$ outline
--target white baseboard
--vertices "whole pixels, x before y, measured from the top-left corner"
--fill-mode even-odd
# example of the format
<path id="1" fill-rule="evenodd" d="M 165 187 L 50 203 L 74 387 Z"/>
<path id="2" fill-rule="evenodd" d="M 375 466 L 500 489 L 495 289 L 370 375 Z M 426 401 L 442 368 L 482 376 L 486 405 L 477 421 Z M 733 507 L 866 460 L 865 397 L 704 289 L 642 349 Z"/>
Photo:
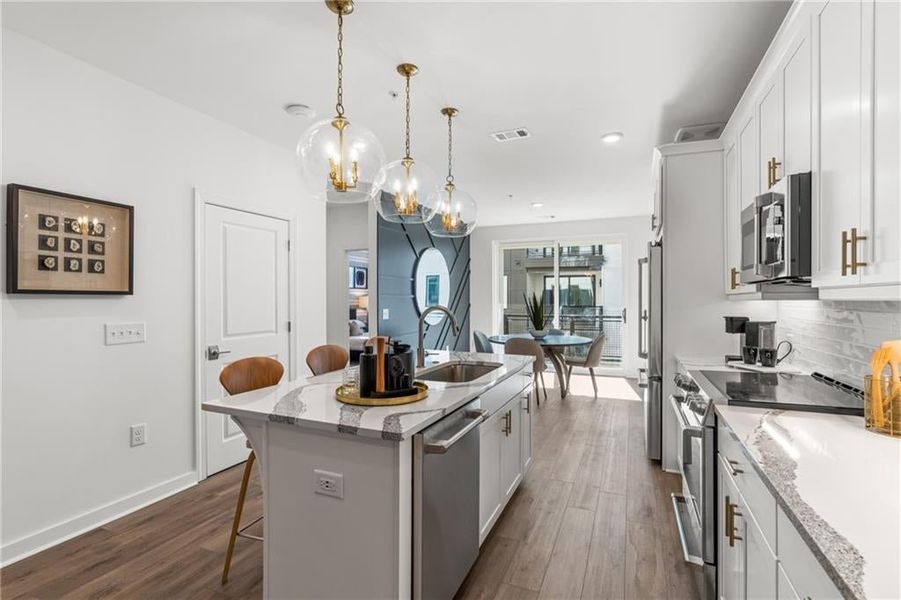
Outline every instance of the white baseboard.
<path id="1" fill-rule="evenodd" d="M 120 499 L 39 531 L 10 542 L 0 547 L 0 566 L 6 566 L 105 524 L 195 485 L 198 481 L 197 473 L 192 471 Z"/>

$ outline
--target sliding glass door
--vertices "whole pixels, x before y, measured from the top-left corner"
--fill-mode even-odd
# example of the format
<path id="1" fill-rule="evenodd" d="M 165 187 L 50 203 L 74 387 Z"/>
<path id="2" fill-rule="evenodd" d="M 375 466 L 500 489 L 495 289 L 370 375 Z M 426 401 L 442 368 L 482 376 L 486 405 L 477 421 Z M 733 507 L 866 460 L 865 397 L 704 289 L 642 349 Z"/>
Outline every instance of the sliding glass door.
<path id="1" fill-rule="evenodd" d="M 602 356 L 606 367 L 615 370 L 622 368 L 623 354 L 623 329 L 625 314 L 623 259 L 623 240 L 551 240 L 499 245 L 498 264 L 499 303 L 496 312 L 496 333 L 526 333 L 530 328 L 525 308 L 525 297 L 531 298 L 533 294 L 544 298 L 546 311 L 554 327 L 575 335 L 593 338 L 603 334 L 605 338 Z M 586 353 L 588 346 L 571 348 L 568 353 Z"/>

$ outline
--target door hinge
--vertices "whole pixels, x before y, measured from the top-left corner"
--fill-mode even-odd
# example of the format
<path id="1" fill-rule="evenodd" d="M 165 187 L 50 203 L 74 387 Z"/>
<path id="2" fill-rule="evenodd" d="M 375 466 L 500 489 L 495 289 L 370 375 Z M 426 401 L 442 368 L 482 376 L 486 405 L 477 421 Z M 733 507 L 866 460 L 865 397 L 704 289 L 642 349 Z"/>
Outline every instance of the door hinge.
<path id="1" fill-rule="evenodd" d="M 287 323 L 287 331 L 290 333 L 292 330 L 292 323 L 293 322 L 289 321 Z"/>
<path id="2" fill-rule="evenodd" d="M 290 253 L 291 249 L 291 241 L 289 240 L 287 240 L 287 249 Z"/>

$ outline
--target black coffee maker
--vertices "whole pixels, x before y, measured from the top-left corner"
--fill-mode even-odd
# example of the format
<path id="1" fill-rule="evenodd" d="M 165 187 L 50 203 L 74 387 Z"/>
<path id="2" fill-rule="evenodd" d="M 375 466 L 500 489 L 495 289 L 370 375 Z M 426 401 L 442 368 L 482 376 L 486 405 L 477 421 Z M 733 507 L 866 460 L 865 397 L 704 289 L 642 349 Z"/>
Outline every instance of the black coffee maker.
<path id="1" fill-rule="evenodd" d="M 727 363 L 733 361 L 743 360 L 743 349 L 746 343 L 746 326 L 750 319 L 742 316 L 725 316 L 725 329 L 726 333 L 739 335 L 739 342 L 738 347 L 740 353 L 735 355 L 726 355 L 725 359 Z"/>

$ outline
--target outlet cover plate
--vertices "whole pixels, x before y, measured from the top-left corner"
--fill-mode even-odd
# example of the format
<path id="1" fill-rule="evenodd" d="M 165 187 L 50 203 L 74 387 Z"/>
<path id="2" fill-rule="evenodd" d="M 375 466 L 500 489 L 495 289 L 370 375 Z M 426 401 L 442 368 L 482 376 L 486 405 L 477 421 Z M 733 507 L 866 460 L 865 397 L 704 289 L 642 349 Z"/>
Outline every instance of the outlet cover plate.
<path id="1" fill-rule="evenodd" d="M 344 495 L 344 487 L 343 474 L 317 469 L 313 469 L 313 487 L 315 493 L 333 497 L 343 499 Z"/>
<path id="2" fill-rule="evenodd" d="M 146 424 L 142 423 L 142 424 L 133 425 L 130 429 L 130 443 L 131 447 L 139 446 L 146 443 Z"/>

